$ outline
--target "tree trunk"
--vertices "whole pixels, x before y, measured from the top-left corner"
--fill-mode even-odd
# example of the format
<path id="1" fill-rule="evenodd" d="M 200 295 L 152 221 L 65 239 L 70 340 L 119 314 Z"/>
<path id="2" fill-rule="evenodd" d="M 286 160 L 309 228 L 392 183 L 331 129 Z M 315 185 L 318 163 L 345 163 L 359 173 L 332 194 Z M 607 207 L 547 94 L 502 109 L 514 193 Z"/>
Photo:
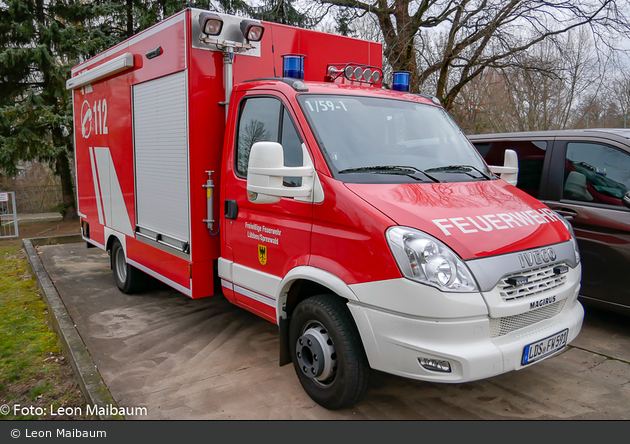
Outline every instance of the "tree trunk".
<path id="1" fill-rule="evenodd" d="M 127 29 L 126 31 L 128 39 L 134 35 L 133 18 L 133 0 L 127 0 L 126 2 L 127 24 Z"/>
<path id="2" fill-rule="evenodd" d="M 62 191 L 62 202 L 64 210 L 64 221 L 75 220 L 78 216 L 76 209 L 76 204 L 72 179 L 72 174 L 66 151 L 61 151 L 56 158 L 56 173 L 60 176 Z"/>

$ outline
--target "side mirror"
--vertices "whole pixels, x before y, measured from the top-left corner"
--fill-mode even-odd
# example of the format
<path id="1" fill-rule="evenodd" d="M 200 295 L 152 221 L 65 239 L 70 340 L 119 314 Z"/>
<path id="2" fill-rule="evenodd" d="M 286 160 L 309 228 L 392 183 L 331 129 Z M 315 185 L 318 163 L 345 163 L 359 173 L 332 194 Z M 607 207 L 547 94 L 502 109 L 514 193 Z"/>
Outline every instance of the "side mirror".
<path id="1" fill-rule="evenodd" d="M 315 175 L 313 166 L 289 167 L 284 166 L 284 151 L 281 144 L 274 142 L 257 142 L 252 145 L 248 162 L 247 185 L 248 198 L 251 203 L 275 203 L 280 201 L 281 197 L 310 197 L 312 190 L 312 181 L 303 181 L 307 183 L 299 187 L 289 187 L 283 186 L 283 177 L 309 177 Z"/>
<path id="2" fill-rule="evenodd" d="M 516 186 L 518 181 L 518 156 L 515 150 L 506 149 L 504 155 L 504 166 L 489 166 L 491 170 L 494 174 L 498 174 L 504 180 L 510 184 Z"/>
<path id="3" fill-rule="evenodd" d="M 630 191 L 629 191 L 625 193 L 625 194 L 622 198 L 622 203 L 625 207 L 630 208 Z"/>

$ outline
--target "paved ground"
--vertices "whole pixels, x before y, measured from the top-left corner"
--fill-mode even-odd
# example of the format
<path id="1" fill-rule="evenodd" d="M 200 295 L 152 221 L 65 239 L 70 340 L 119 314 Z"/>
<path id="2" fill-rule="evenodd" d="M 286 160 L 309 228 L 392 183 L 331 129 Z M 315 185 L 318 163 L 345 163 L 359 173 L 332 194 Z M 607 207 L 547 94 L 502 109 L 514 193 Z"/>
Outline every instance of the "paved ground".
<path id="1" fill-rule="evenodd" d="M 583 332 L 565 353 L 524 370 L 483 381 L 456 385 L 445 385 L 413 381 L 377 372 L 373 372 L 370 391 L 365 399 L 350 409 L 332 412 L 317 406 L 302 390 L 291 365 L 279 367 L 277 363 L 278 336 L 274 325 L 232 305 L 220 295 L 200 300 L 193 300 L 158 283 L 144 293 L 131 296 L 120 293 L 115 286 L 106 253 L 81 243 L 38 247 L 44 265 L 65 303 L 103 378 L 119 405 L 126 407 L 147 407 L 149 415 L 127 419 L 377 419 L 436 420 L 509 419 L 595 419 L 630 420 L 630 325 L 628 318 L 588 309 Z"/>

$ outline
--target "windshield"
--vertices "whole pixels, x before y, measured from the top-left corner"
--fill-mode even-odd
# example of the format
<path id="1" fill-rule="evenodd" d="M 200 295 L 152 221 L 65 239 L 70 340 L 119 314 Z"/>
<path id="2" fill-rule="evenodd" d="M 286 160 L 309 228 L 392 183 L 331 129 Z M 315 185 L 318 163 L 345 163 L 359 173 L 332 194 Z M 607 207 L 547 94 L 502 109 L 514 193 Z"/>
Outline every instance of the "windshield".
<path id="1" fill-rule="evenodd" d="M 336 178 L 346 182 L 402 182 L 419 181 L 434 182 L 486 180 L 492 176 L 484 161 L 446 111 L 438 107 L 411 101 L 342 95 L 314 95 L 304 94 L 299 96 L 301 106 Z"/>

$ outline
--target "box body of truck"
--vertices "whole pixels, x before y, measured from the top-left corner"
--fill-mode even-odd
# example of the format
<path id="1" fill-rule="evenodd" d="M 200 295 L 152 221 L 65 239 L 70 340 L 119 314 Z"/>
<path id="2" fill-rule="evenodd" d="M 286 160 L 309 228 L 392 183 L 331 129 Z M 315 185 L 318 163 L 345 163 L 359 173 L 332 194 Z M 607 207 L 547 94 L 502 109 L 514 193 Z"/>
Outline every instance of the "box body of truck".
<path id="1" fill-rule="evenodd" d="M 79 211 L 87 244 L 109 250 L 117 286 L 128 293 L 144 272 L 195 299 L 221 292 L 229 301 L 279 325 L 281 366 L 292 361 L 304 390 L 326 408 L 342 408 L 359 400 L 367 391 L 370 368 L 420 380 L 457 383 L 481 379 L 524 368 L 559 353 L 580 333 L 584 312 L 577 300 L 581 275 L 580 255 L 569 224 L 541 203 L 491 173 L 485 162 L 439 103 L 429 97 L 406 92 L 395 73 L 391 90 L 382 89 L 382 52 L 380 44 L 189 8 L 74 68 L 66 87 L 73 89 L 75 149 Z"/>
<path id="2" fill-rule="evenodd" d="M 213 198 L 215 220 L 213 232 L 208 229 L 207 218 L 208 194 L 219 189 L 226 117 L 223 53 L 212 46 L 199 43 L 201 10 L 189 8 L 74 68 L 68 84 L 73 90 L 75 153 L 77 180 L 78 210 L 84 226 L 84 236 L 89 243 L 110 251 L 113 240 L 119 241 L 130 264 L 193 298 L 214 295 L 213 264 L 220 256 L 219 221 L 220 201 Z M 307 78 L 325 70 L 329 61 L 344 60 L 351 55 L 353 61 L 368 65 L 381 65 L 382 55 L 380 44 L 265 22 L 266 39 L 234 57 L 233 84 L 256 78 L 276 76 L 282 69 L 282 54 L 302 53 L 308 56 Z M 239 26 L 235 18 L 224 15 L 226 28 Z M 208 182 L 208 171 L 212 171 L 211 181 L 218 186 L 213 190 L 204 187 Z M 83 72 L 91 78 L 81 77 Z"/>

